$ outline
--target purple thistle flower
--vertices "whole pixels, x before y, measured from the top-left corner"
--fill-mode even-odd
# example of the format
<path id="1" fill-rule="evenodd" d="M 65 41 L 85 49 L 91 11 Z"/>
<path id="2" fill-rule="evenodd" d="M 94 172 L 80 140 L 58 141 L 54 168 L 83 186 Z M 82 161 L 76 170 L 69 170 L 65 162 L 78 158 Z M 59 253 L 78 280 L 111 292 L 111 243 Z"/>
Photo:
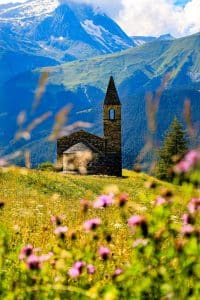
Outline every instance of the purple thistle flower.
<path id="1" fill-rule="evenodd" d="M 183 225 L 181 229 L 181 233 L 184 235 L 189 236 L 194 232 L 194 227 L 192 225 L 188 224 L 187 225 Z"/>
<path id="2" fill-rule="evenodd" d="M 41 269 L 40 257 L 39 259 L 39 257 L 32 254 L 32 255 L 29 256 L 26 262 L 27 267 L 31 270 L 37 270 Z"/>
<path id="3" fill-rule="evenodd" d="M 140 216 L 134 215 L 136 216 L 133 216 L 128 219 L 128 223 L 129 227 L 142 225 L 142 224 L 146 223 L 146 221 L 144 217 L 145 216 Z"/>
<path id="4" fill-rule="evenodd" d="M 108 259 L 110 255 L 110 250 L 106 247 L 102 246 L 101 245 L 98 251 L 98 252 L 100 256 L 103 260 L 107 260 Z"/>
<path id="5" fill-rule="evenodd" d="M 90 232 L 91 230 L 95 230 L 101 223 L 101 219 L 99 218 L 94 218 L 96 219 L 92 219 L 85 222 L 84 225 L 83 225 L 86 232 Z"/>
<path id="6" fill-rule="evenodd" d="M 91 264 L 90 263 L 87 267 L 87 273 L 91 275 L 92 275 L 96 272 L 96 268 Z"/>
<path id="7" fill-rule="evenodd" d="M 108 194 L 110 195 L 103 195 L 99 196 L 95 202 L 94 201 L 93 207 L 96 208 L 104 208 L 113 204 L 114 202 L 114 198 L 113 200 L 114 195 L 112 194 Z"/>
<path id="8" fill-rule="evenodd" d="M 160 206 L 166 203 L 166 199 L 160 196 L 159 195 L 156 199 L 155 204 L 156 206 Z"/>
<path id="9" fill-rule="evenodd" d="M 22 248 L 20 253 L 19 258 L 21 260 L 26 259 L 24 258 L 28 257 L 33 254 L 33 247 L 32 245 L 28 245 Z"/>
<path id="10" fill-rule="evenodd" d="M 62 227 L 64 226 L 60 226 L 56 228 L 54 232 L 56 235 L 60 235 L 64 234 L 68 231 L 68 227 L 66 226 Z"/>
<path id="11" fill-rule="evenodd" d="M 69 269 L 68 274 L 71 278 L 76 278 L 80 276 L 81 275 L 79 270 L 77 268 L 73 267 Z"/>
<path id="12" fill-rule="evenodd" d="M 79 270 L 80 274 L 82 272 L 83 268 L 86 264 L 85 262 L 80 261 L 76 262 L 73 266 L 75 268 L 78 270 Z"/>
<path id="13" fill-rule="evenodd" d="M 200 212 L 200 198 L 193 198 L 188 205 L 188 209 L 191 214 L 194 214 L 196 212 Z"/>
<path id="14" fill-rule="evenodd" d="M 182 215 L 182 220 L 184 225 L 187 225 L 189 222 L 190 218 L 189 214 L 186 214 L 186 213 Z"/>
<path id="15" fill-rule="evenodd" d="M 123 274 L 123 270 L 121 269 L 116 269 L 113 274 L 112 278 L 114 279 L 122 274 Z"/>
<path id="16" fill-rule="evenodd" d="M 200 151 L 196 150 L 192 150 L 186 154 L 182 161 L 179 162 L 174 168 L 175 173 L 181 174 L 179 173 L 185 173 L 189 172 L 193 168 L 200 162 Z"/>

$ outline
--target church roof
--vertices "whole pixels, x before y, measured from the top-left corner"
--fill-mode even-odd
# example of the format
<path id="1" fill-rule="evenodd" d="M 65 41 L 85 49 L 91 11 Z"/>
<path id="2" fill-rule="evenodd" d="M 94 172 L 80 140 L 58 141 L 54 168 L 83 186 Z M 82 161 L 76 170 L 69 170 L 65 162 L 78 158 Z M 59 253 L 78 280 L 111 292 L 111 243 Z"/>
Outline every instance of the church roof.
<path id="1" fill-rule="evenodd" d="M 111 75 L 107 90 L 106 95 L 104 102 L 104 105 L 121 105 L 117 90 L 115 85 L 113 77 Z"/>
<path id="2" fill-rule="evenodd" d="M 96 149 L 87 143 L 88 144 L 81 142 L 79 143 L 78 143 L 74 145 L 65 151 L 64 154 L 73 154 L 77 152 L 84 152 L 88 151 L 97 152 Z"/>

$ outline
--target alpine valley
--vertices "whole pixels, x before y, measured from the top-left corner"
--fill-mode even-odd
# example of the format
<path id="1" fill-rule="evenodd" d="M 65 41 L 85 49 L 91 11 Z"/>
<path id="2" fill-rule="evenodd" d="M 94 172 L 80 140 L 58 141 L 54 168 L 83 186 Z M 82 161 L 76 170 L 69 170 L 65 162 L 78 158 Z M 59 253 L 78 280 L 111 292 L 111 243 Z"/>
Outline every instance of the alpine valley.
<path id="1" fill-rule="evenodd" d="M 32 0 L 22 3 L 0 5 L 0 134 L 0 154 L 5 155 L 21 148 L 31 148 L 33 167 L 42 161 L 55 160 L 55 143 L 49 143 L 46 138 L 51 132 L 56 113 L 67 104 L 72 104 L 72 108 L 68 122 L 71 123 L 78 120 L 90 122 L 94 124 L 89 130 L 97 134 L 102 134 L 102 104 L 106 88 L 110 75 L 114 76 L 123 108 L 123 158 L 125 167 L 131 167 L 135 158 L 145 143 L 148 131 L 146 113 L 146 95 L 148 91 L 154 94 L 167 74 L 171 74 L 170 79 L 162 95 L 157 115 L 157 140 L 161 141 L 164 132 L 168 127 L 175 115 L 184 123 L 183 111 L 185 99 L 190 99 L 194 126 L 198 125 L 200 110 L 200 33 L 177 39 L 168 34 L 158 38 L 152 37 L 128 37 L 118 25 L 99 8 L 93 8 L 92 6 L 68 1 L 46 0 L 41 1 Z M 17 128 L 17 117 L 21 111 L 26 111 L 27 117 L 24 128 L 33 120 L 48 111 L 52 112 L 51 117 L 33 130 L 31 139 L 27 141 L 23 140 L 17 141 L 14 138 Z M 31 109 L 39 79 L 43 71 L 49 71 L 49 81 L 45 92 L 36 110 Z"/>

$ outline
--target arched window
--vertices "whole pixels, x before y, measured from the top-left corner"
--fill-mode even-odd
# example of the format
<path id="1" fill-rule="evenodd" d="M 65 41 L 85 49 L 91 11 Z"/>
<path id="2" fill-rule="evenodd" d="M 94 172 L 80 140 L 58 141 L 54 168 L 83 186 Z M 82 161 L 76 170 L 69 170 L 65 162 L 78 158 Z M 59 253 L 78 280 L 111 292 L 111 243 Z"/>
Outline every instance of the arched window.
<path id="1" fill-rule="evenodd" d="M 109 119 L 111 120 L 115 120 L 115 110 L 114 109 L 110 109 L 109 112 Z"/>

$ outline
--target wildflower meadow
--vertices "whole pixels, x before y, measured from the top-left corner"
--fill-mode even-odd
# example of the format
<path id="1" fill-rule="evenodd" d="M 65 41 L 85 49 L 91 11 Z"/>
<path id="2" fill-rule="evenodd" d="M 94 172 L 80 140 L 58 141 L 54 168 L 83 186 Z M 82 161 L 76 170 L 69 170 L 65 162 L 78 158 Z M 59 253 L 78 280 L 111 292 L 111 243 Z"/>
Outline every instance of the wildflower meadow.
<path id="1" fill-rule="evenodd" d="M 10 167 L 1 169 L 0 174 L 1 181 L 0 198 L 0 299 L 103 299 L 107 300 L 126 299 L 199 299 L 200 291 L 200 269 L 199 248 L 200 230 L 199 218 L 200 208 L 199 179 L 199 167 L 200 155 L 198 150 L 192 150 L 179 162 L 173 168 L 175 184 L 166 183 L 155 179 L 144 174 L 139 174 L 129 171 L 124 171 L 124 178 L 120 179 L 107 177 L 63 175 L 48 171 L 44 172 Z"/>

